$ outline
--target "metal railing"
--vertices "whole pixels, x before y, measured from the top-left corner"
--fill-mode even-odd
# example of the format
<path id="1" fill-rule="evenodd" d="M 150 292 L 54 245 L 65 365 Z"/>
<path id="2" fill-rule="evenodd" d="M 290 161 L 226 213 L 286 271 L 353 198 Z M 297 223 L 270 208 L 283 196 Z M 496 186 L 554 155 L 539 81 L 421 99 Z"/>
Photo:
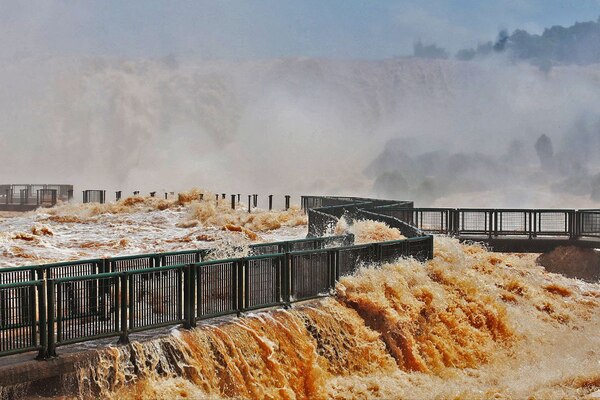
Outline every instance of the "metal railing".
<path id="1" fill-rule="evenodd" d="M 328 204 L 316 214 L 325 216 L 321 224 L 336 222 L 342 216 L 378 219 L 397 227 L 411 239 L 380 243 L 354 245 L 354 235 L 315 237 L 297 240 L 250 245 L 250 256 L 224 260 L 209 260 L 210 249 L 171 252 L 86 260 L 0 269 L 0 356 L 14 353 L 37 350 L 39 359 L 55 356 L 57 347 L 99 338 L 118 337 L 120 343 L 126 343 L 130 333 L 178 324 L 193 327 L 199 320 L 264 308 L 285 305 L 330 294 L 339 278 L 353 272 L 366 262 L 388 261 L 405 256 L 425 260 L 433 256 L 432 238 L 395 217 L 376 213 L 378 207 L 401 206 L 407 203 L 367 199 L 326 198 L 302 204 Z"/>
<path id="2" fill-rule="evenodd" d="M 84 204 L 87 203 L 97 203 L 104 204 L 106 199 L 106 191 L 104 190 L 84 190 L 82 193 L 82 199 Z"/>
<path id="3" fill-rule="evenodd" d="M 252 245 L 247 257 L 222 260 L 210 260 L 211 249 L 204 249 L 75 261 L 22 267 L 0 268 L 0 356 L 29 351 L 38 351 L 38 356 L 44 358 L 55 355 L 60 346 L 106 337 L 118 337 L 121 343 L 128 342 L 129 333 L 179 324 L 190 328 L 201 320 L 275 306 L 281 306 L 330 294 L 341 277 L 351 274 L 366 263 L 391 261 L 401 257 L 413 257 L 421 261 L 433 258 L 433 237 L 426 233 L 440 233 L 476 238 L 508 237 L 521 239 L 552 238 L 600 238 L 600 210 L 490 209 L 414 208 L 412 202 L 360 198 L 303 196 L 302 204 L 308 214 L 310 236 L 324 232 L 342 217 L 349 220 L 372 219 L 383 222 L 400 230 L 407 239 L 394 241 L 354 245 L 354 236 L 309 237 L 305 239 Z"/>
<path id="4" fill-rule="evenodd" d="M 468 236 L 493 238 L 498 237 L 517 237 L 533 239 L 538 238 L 562 238 L 575 239 L 589 237 L 600 237 L 600 210 L 542 209 L 483 209 L 461 208 L 413 208 L 411 209 L 396 209 L 378 210 L 377 212 L 392 216 L 409 223 L 423 232 L 445 234 L 468 237 Z"/>
<path id="5" fill-rule="evenodd" d="M 54 206 L 58 200 L 67 201 L 72 197 L 73 191 L 73 185 L 43 184 L 0 184 L 0 206 L 13 206 L 15 210 L 24 209 L 33 209 L 40 206 Z"/>

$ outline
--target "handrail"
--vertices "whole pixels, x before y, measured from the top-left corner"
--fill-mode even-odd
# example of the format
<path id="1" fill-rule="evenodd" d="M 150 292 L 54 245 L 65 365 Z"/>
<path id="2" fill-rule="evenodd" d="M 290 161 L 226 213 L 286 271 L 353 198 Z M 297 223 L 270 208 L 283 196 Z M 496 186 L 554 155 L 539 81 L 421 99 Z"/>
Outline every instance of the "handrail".
<path id="1" fill-rule="evenodd" d="M 0 334 L 0 356 L 37 349 L 41 358 L 53 356 L 57 347 L 102 337 L 118 337 L 121 343 L 127 342 L 128 334 L 161 326 L 181 324 L 188 329 L 202 319 L 276 306 L 283 306 L 330 293 L 340 277 L 352 273 L 364 262 L 386 262 L 401 257 L 414 257 L 422 261 L 433 258 L 433 237 L 428 233 L 443 233 L 468 238 L 525 237 L 533 243 L 540 238 L 567 237 L 575 243 L 579 237 L 600 237 L 600 210 L 456 208 L 414 208 L 413 202 L 363 198 L 302 196 L 302 205 L 309 218 L 309 238 L 251 245 L 252 254 L 244 257 L 207 261 L 206 256 L 212 249 L 197 249 L 62 262 L 20 267 L 0 268 Z M 337 223 L 342 216 L 351 222 L 362 217 L 384 222 L 400 230 L 407 239 L 356 245 L 353 235 L 323 236 L 329 225 Z"/>
<path id="2" fill-rule="evenodd" d="M 358 198 L 331 198 L 325 202 L 336 203 L 308 213 L 321 217 L 317 229 L 324 233 L 326 223 L 335 222 L 344 214 L 350 218 L 361 215 L 387 222 L 407 233 L 408 239 L 388 242 L 354 245 L 354 235 L 310 237 L 303 239 L 251 245 L 250 250 L 265 248 L 268 252 L 230 259 L 205 260 L 211 249 L 197 249 L 62 262 L 0 269 L 0 330 L 11 334 L 0 336 L 0 356 L 38 349 L 40 359 L 55 356 L 57 347 L 104 337 L 119 337 L 119 343 L 126 343 L 130 333 L 181 323 L 188 328 L 196 325 L 197 321 L 222 315 L 237 314 L 266 307 L 281 306 L 329 294 L 340 277 L 353 271 L 364 261 L 386 261 L 403 256 L 425 260 L 433 257 L 433 239 L 402 221 L 376 212 L 376 207 L 397 206 L 412 206 L 412 202 L 403 202 Z M 9 301 L 12 308 L 1 307 Z"/>

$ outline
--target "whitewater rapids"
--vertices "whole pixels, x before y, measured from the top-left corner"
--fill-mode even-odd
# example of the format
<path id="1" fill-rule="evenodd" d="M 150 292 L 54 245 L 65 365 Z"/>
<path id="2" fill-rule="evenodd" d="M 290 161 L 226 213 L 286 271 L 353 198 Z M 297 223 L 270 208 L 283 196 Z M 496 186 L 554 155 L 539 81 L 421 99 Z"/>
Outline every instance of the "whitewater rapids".
<path id="1" fill-rule="evenodd" d="M 205 325 L 189 331 L 177 330 L 165 337 L 101 351 L 97 362 L 81 366 L 77 378 L 78 398 L 99 397 L 117 399 L 152 398 L 337 399 L 507 398 L 511 399 L 582 398 L 598 395 L 600 388 L 600 286 L 550 273 L 535 264 L 535 255 L 492 253 L 477 245 L 463 245 L 451 238 L 435 237 L 435 259 L 425 263 L 404 259 L 390 264 L 365 266 L 355 276 L 343 278 L 337 285 L 335 297 L 296 306 L 290 310 L 279 310 L 254 314 L 217 325 Z"/>
<path id="2" fill-rule="evenodd" d="M 241 256 L 250 243 L 303 238 L 306 234 L 307 216 L 296 206 L 287 211 L 268 211 L 257 209 L 247 212 L 247 205 L 240 203 L 232 211 L 230 201 L 221 198 L 217 204 L 214 193 L 199 189 L 192 189 L 169 199 L 140 196 L 129 197 L 113 203 L 63 204 L 49 209 L 41 208 L 33 212 L 21 214 L 0 215 L 0 267 L 17 266 L 73 260 L 158 252 L 209 248 L 221 250 L 213 256 Z M 236 254 L 232 253 L 234 247 L 240 249 Z"/>

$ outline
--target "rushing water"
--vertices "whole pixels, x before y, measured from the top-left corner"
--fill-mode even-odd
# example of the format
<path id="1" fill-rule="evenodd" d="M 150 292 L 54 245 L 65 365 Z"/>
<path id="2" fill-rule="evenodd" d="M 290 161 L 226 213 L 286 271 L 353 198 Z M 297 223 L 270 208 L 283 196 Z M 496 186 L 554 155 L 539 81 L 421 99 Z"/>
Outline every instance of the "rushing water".
<path id="1" fill-rule="evenodd" d="M 306 216 L 296 207 L 286 211 L 267 212 L 259 209 L 248 214 L 246 205 L 241 204 L 233 211 L 228 200 L 221 200 L 216 205 L 214 193 L 194 189 L 170 200 L 137 196 L 124 199 L 116 203 L 100 204 L 65 204 L 49 209 L 42 209 L 26 214 L 0 218 L 0 266 L 14 266 L 66 260 L 200 248 L 220 248 L 224 250 L 233 246 L 242 246 L 255 242 L 292 239 L 301 237 L 306 234 Z M 206 200 L 198 201 L 201 193 Z"/>
<path id="2" fill-rule="evenodd" d="M 535 264 L 535 255 L 491 253 L 476 245 L 463 245 L 448 237 L 435 237 L 435 258 L 425 264 L 407 259 L 384 265 L 368 265 L 338 283 L 335 297 L 295 305 L 292 309 L 270 311 L 205 323 L 192 330 L 175 330 L 158 338 L 99 350 L 97 359 L 79 367 L 70 396 L 76 398 L 138 399 L 143 398 L 357 399 L 486 398 L 580 398 L 600 394 L 600 285 L 552 274 Z M 297 208 L 287 212 L 256 212 L 249 214 L 242 208 L 231 210 L 228 202 L 198 201 L 200 191 L 194 190 L 170 200 L 136 197 L 105 205 L 66 205 L 0 220 L 0 260 L 3 265 L 19 265 L 41 261 L 199 247 L 227 248 L 262 240 L 289 239 L 306 233 L 306 217 Z M 400 232 L 375 221 L 359 221 L 349 226 L 342 220 L 331 232 L 351 231 L 359 243 L 402 238 Z"/>
<path id="3" fill-rule="evenodd" d="M 581 398 L 600 390 L 600 314 L 600 286 L 549 273 L 534 263 L 534 256 L 491 253 L 476 245 L 462 245 L 453 239 L 438 236 L 435 243 L 435 258 L 426 264 L 407 259 L 380 266 L 365 266 L 355 276 L 343 278 L 337 286 L 335 297 L 296 306 L 290 310 L 280 310 L 253 314 L 216 325 L 205 325 L 190 331 L 175 331 L 166 337 L 99 352 L 99 362 L 81 367 L 78 374 L 79 397 L 102 397 L 118 399 L 156 398 L 346 399 L 499 398 Z"/>

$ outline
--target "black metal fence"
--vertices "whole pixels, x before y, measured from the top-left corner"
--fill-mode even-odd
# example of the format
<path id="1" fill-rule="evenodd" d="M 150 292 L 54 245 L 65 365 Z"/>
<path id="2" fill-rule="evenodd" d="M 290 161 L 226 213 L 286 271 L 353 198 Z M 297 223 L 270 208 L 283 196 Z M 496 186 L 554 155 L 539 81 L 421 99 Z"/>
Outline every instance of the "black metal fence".
<path id="1" fill-rule="evenodd" d="M 30 206 L 34 208 L 40 206 L 53 206 L 59 201 L 68 201 L 72 197 L 73 189 L 73 185 L 41 184 L 0 184 L 0 205 L 9 206 L 18 206 L 23 207 Z"/>
<path id="2" fill-rule="evenodd" d="M 106 191 L 104 190 L 84 190 L 82 194 L 83 203 L 97 203 L 104 204 L 106 199 Z"/>
<path id="3" fill-rule="evenodd" d="M 448 208 L 413 208 L 411 209 L 397 209 L 377 210 L 377 212 L 408 222 L 416 228 L 423 232 L 455 235 L 465 237 L 486 237 L 490 238 L 505 236 L 527 238 L 553 238 L 575 239 L 585 237 L 600 237 L 600 210 L 539 209 L 482 209 L 460 208 L 456 209 Z"/>
<path id="4" fill-rule="evenodd" d="M 12 283 L 0 284 L 0 356 L 37 349 L 41 358 L 56 355 L 56 348 L 68 344 L 106 337 L 118 337 L 126 343 L 129 333 L 170 325 L 181 324 L 192 327 L 199 320 L 262 308 L 282 305 L 326 295 L 332 291 L 337 279 L 354 271 L 364 263 L 374 261 L 389 261 L 394 258 L 409 254 L 421 259 L 428 259 L 426 236 L 413 240 L 327 248 L 327 244 L 349 243 L 349 238 L 335 237 L 302 241 L 281 242 L 276 246 L 288 249 L 286 253 L 263 254 L 228 260 L 200 261 L 205 251 L 182 252 L 124 257 L 114 259 L 79 261 L 71 265 L 67 263 L 6 269 L 1 276 L 3 281 L 16 280 Z M 308 250 L 293 250 L 300 243 L 313 243 L 313 248 Z M 185 257 L 184 264 L 164 265 Z"/>
<path id="5" fill-rule="evenodd" d="M 343 216 L 351 220 L 359 218 L 374 219 L 399 229 L 408 239 L 386 242 L 354 245 L 354 236 L 311 237 L 299 240 L 251 245 L 248 257 L 223 260 L 209 260 L 210 250 L 195 250 L 76 261 L 23 267 L 0 268 L 0 356 L 37 350 L 41 358 L 56 355 L 56 347 L 103 337 L 119 337 L 120 342 L 127 342 L 129 333 L 170 325 L 182 324 L 186 327 L 194 326 L 199 320 L 268 307 L 284 305 L 329 294 L 340 277 L 351 274 L 366 263 L 391 261 L 403 256 L 425 261 L 433 257 L 433 237 L 426 232 L 480 236 L 543 237 L 600 237 L 600 210 L 528 210 L 413 208 L 413 203 L 360 198 L 304 196 L 301 201 L 309 216 L 309 233 L 323 232 Z"/>
<path id="6" fill-rule="evenodd" d="M 46 297 L 44 281 L 34 281 L 0 285 L 0 355 L 6 355 L 35 350 L 43 352 L 47 349 L 47 326 L 45 318 L 46 309 L 45 305 Z"/>
<path id="7" fill-rule="evenodd" d="M 170 325 L 182 324 L 186 327 L 194 326 L 198 320 L 263 308 L 288 304 L 329 294 L 340 277 L 351 273 L 366 262 L 388 261 L 406 255 L 425 261 L 433 256 L 432 238 L 394 217 L 378 214 L 374 207 L 401 206 L 407 203 L 365 199 L 339 198 L 303 200 L 303 205 L 326 204 L 327 212 L 316 212 L 324 217 L 318 230 L 325 231 L 324 225 L 336 221 L 343 215 L 379 219 L 398 227 L 410 239 L 390 242 L 355 245 L 353 235 L 323 237 L 252 245 L 248 257 L 224 260 L 209 260 L 210 250 L 195 250 L 76 261 L 33 266 L 0 269 L 0 355 L 36 350 L 41 358 L 55 355 L 58 346 L 106 337 L 119 337 L 120 343 L 127 342 L 129 333 Z M 596 220 L 588 219 L 587 226 Z"/>

